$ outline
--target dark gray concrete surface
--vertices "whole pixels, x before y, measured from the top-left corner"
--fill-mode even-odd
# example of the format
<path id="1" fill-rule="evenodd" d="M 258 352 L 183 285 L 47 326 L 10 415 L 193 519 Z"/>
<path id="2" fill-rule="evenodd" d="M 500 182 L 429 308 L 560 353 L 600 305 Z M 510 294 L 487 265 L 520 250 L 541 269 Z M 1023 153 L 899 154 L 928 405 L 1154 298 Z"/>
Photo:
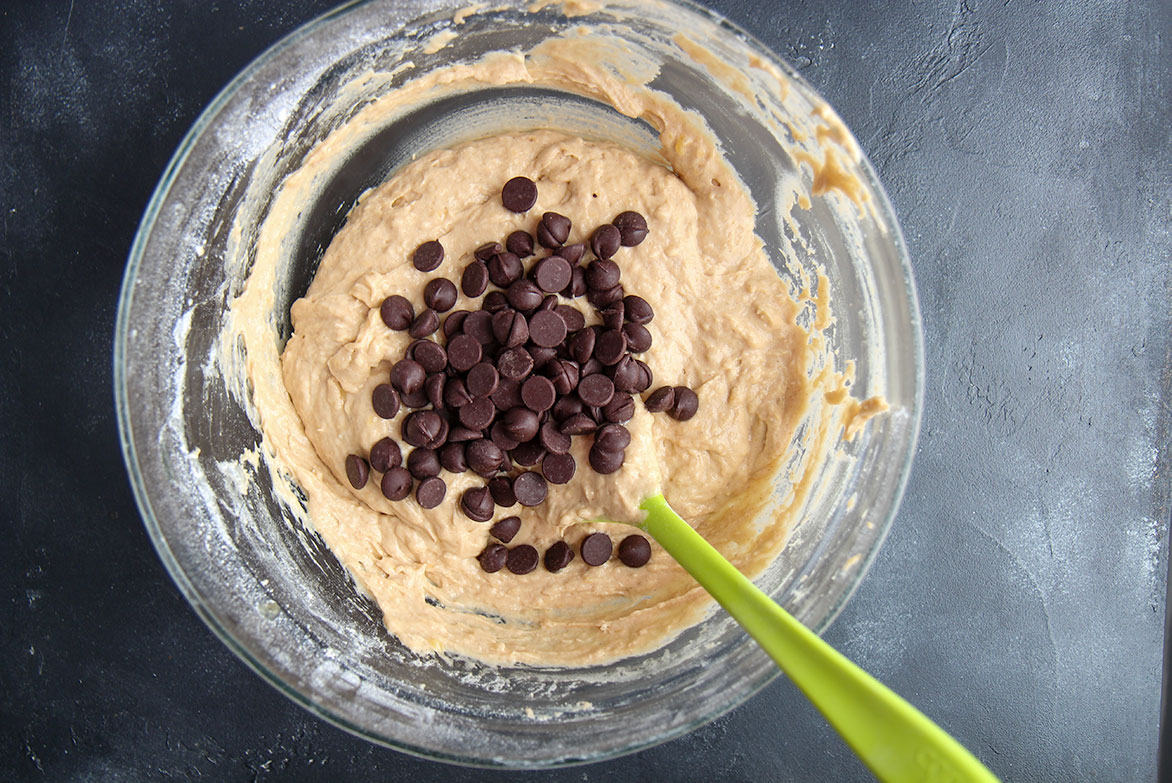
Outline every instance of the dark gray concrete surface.
<path id="1" fill-rule="evenodd" d="M 754 3 L 724 0 L 713 5 L 797 65 L 843 115 L 878 168 L 907 235 L 923 306 L 928 372 L 923 434 L 905 501 L 875 567 L 826 638 L 953 732 L 1004 778 L 1019 781 L 1150 780 L 1156 778 L 1170 494 L 1172 144 L 1169 137 L 1172 12 L 1167 2 Z M 0 5 L 0 713 L 0 779 L 129 780 L 200 777 L 214 780 L 515 779 L 421 761 L 366 743 L 312 717 L 257 678 L 200 623 L 165 574 L 143 530 L 124 473 L 113 416 L 110 349 L 120 277 L 138 219 L 173 149 L 204 105 L 235 73 L 272 42 L 332 4 L 302 0 L 188 3 L 47 0 Z M 622 760 L 528 777 L 555 780 L 855 780 L 867 773 L 791 685 L 780 680 L 740 709 L 680 740 Z"/>

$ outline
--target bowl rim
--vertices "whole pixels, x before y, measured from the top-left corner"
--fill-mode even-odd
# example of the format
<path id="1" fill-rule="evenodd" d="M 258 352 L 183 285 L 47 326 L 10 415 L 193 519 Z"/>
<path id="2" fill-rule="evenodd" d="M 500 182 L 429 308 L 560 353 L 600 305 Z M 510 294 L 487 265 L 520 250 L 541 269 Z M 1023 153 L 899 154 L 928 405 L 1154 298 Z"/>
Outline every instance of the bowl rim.
<path id="1" fill-rule="evenodd" d="M 121 448 L 136 504 L 152 544 L 169 575 L 200 619 L 240 660 L 283 695 L 312 714 L 362 739 L 420 758 L 474 768 L 497 769 L 546 769 L 577 766 L 629 755 L 674 740 L 742 706 L 782 674 L 779 668 L 769 668 L 732 701 L 649 739 L 585 757 L 512 763 L 499 759 L 455 755 L 375 733 L 322 706 L 283 678 L 279 672 L 259 660 L 224 624 L 188 578 L 185 569 L 168 544 L 151 505 L 134 440 L 133 421 L 126 376 L 126 350 L 135 285 L 150 234 L 175 181 L 196 144 L 235 94 L 284 51 L 329 23 L 365 6 L 388 0 L 349 0 L 308 20 L 266 48 L 228 82 L 203 109 L 174 152 L 152 194 L 134 235 L 121 285 L 114 328 L 112 372 L 115 410 Z M 821 636 L 830 626 L 857 590 L 875 561 L 898 513 L 909 479 L 920 432 L 925 392 L 925 371 L 922 317 L 910 257 L 894 208 L 868 156 L 862 151 L 858 165 L 874 195 L 874 206 L 884 222 L 903 275 L 905 300 L 911 333 L 914 380 L 906 447 L 888 508 L 870 544 L 838 600 L 812 630 Z M 694 0 L 662 0 L 698 16 L 732 36 L 777 67 L 806 94 L 823 97 L 787 60 L 734 22 Z M 863 151 L 849 126 L 849 138 Z"/>

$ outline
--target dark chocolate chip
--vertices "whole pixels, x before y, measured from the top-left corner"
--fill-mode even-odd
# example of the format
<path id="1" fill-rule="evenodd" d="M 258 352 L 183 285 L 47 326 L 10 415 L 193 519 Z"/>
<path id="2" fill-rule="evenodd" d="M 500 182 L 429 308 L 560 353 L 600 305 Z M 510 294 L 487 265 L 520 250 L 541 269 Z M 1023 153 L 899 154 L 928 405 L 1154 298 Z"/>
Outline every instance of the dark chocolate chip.
<path id="1" fill-rule="evenodd" d="M 625 458 L 625 451 L 607 451 L 595 445 L 590 448 L 588 455 L 588 460 L 591 467 L 595 472 L 605 475 L 614 473 L 621 468 Z"/>
<path id="2" fill-rule="evenodd" d="M 676 386 L 673 404 L 668 413 L 670 417 L 681 422 L 691 419 L 697 412 L 699 403 L 698 396 L 694 391 L 685 386 Z"/>
<path id="3" fill-rule="evenodd" d="M 602 374 L 594 374 L 582 378 L 578 385 L 577 390 L 578 395 L 586 405 L 598 407 L 603 406 L 610 402 L 614 395 L 615 389 L 613 381 Z"/>
<path id="4" fill-rule="evenodd" d="M 437 331 L 439 327 L 439 317 L 435 310 L 428 308 L 421 312 L 412 323 L 408 330 L 408 334 L 414 338 L 423 338 Z"/>
<path id="5" fill-rule="evenodd" d="M 553 347 L 558 345 L 566 338 L 566 325 L 563 319 L 555 312 L 547 310 L 538 310 L 529 320 L 529 339 L 537 345 L 545 347 Z"/>
<path id="6" fill-rule="evenodd" d="M 549 453 L 542 459 L 541 468 L 543 474 L 549 483 L 559 485 L 568 483 L 574 475 L 576 470 L 576 463 L 573 457 L 568 453 L 562 454 Z"/>
<path id="7" fill-rule="evenodd" d="M 489 346 L 494 343 L 495 339 L 492 327 L 492 313 L 484 309 L 471 313 L 464 321 L 463 330 L 464 335 L 472 338 L 481 346 Z M 449 344 L 448 349 L 450 358 L 454 348 Z M 481 360 L 478 355 L 476 361 Z M 463 372 L 469 368 L 463 368 Z"/>
<path id="8" fill-rule="evenodd" d="M 406 498 L 412 489 L 413 480 L 409 472 L 404 467 L 391 467 L 384 473 L 380 483 L 382 493 L 388 500 L 397 501 Z"/>
<path id="9" fill-rule="evenodd" d="M 621 270 L 615 262 L 608 259 L 596 259 L 589 264 L 585 271 L 585 280 L 588 288 L 597 291 L 610 290 L 621 282 Z"/>
<path id="10" fill-rule="evenodd" d="M 585 295 L 588 289 L 585 278 L 585 268 L 576 265 L 572 267 L 571 283 L 561 292 L 562 296 L 569 298 L 579 297 Z M 565 258 L 565 252 L 568 248 L 562 248 L 560 251 Z"/>
<path id="11" fill-rule="evenodd" d="M 581 365 L 580 372 L 581 377 L 582 377 L 603 372 L 605 368 L 599 360 L 591 356 L 589 360 Z"/>
<path id="12" fill-rule="evenodd" d="M 461 289 L 465 296 L 472 298 L 478 297 L 483 294 L 489 281 L 489 273 L 487 265 L 483 261 L 475 260 L 465 267 L 461 279 Z"/>
<path id="13" fill-rule="evenodd" d="M 641 393 L 650 388 L 653 382 L 653 374 L 649 366 L 644 362 L 640 360 L 635 360 L 635 363 L 639 370 L 639 376 L 632 393 Z"/>
<path id="14" fill-rule="evenodd" d="M 526 313 L 532 312 L 538 308 L 544 299 L 544 295 L 537 285 L 530 280 L 522 278 L 509 285 L 506 295 L 509 304 L 516 309 Z"/>
<path id="15" fill-rule="evenodd" d="M 542 445 L 550 455 L 563 455 L 569 452 L 571 445 L 571 436 L 561 432 L 555 422 L 547 421 L 540 427 L 539 439 Z"/>
<path id="16" fill-rule="evenodd" d="M 447 408 L 457 409 L 467 404 L 472 401 L 473 397 L 468 391 L 464 379 L 458 377 L 448 378 L 444 388 L 444 403 Z"/>
<path id="17" fill-rule="evenodd" d="M 428 374 L 438 373 L 446 369 L 448 361 L 445 349 L 437 343 L 429 340 L 417 340 L 409 346 L 409 354 L 412 359 L 420 364 Z"/>
<path id="18" fill-rule="evenodd" d="M 431 240 L 421 244 L 413 253 L 412 261 L 416 269 L 423 272 L 430 272 L 437 268 L 444 258 L 444 249 L 438 240 Z"/>
<path id="19" fill-rule="evenodd" d="M 366 460 L 357 455 L 352 454 L 347 456 L 345 463 L 345 470 L 348 478 L 352 486 L 356 489 L 361 489 L 366 485 L 369 474 L 369 466 Z"/>
<path id="20" fill-rule="evenodd" d="M 626 338 L 622 331 L 610 329 L 599 334 L 595 342 L 594 356 L 604 365 L 608 366 L 616 364 L 626 352 L 627 346 Z"/>
<path id="21" fill-rule="evenodd" d="M 546 569 L 551 572 L 557 572 L 565 568 L 574 559 L 575 555 L 572 548 L 564 541 L 559 540 L 550 546 L 547 550 L 544 556 L 544 564 Z"/>
<path id="22" fill-rule="evenodd" d="M 428 400 L 434 409 L 443 411 L 446 407 L 444 401 L 444 392 L 448 378 L 444 372 L 438 372 L 429 376 L 425 384 L 424 389 Z"/>
<path id="23" fill-rule="evenodd" d="M 468 334 L 462 334 L 454 337 L 448 342 L 447 351 L 448 361 L 453 369 L 465 373 L 482 359 L 482 345 L 476 337 Z M 466 320 L 466 325 L 472 322 L 477 313 L 473 313 Z"/>
<path id="24" fill-rule="evenodd" d="M 620 284 L 608 289 L 590 289 L 587 293 L 587 299 L 595 308 L 602 309 L 611 304 L 624 298 L 624 287 Z"/>
<path id="25" fill-rule="evenodd" d="M 596 430 L 598 426 L 595 420 L 585 413 L 575 413 L 559 423 L 559 430 L 563 433 L 569 436 L 587 434 Z"/>
<path id="26" fill-rule="evenodd" d="M 521 385 L 518 381 L 502 377 L 497 389 L 491 396 L 492 401 L 498 410 L 507 410 L 523 405 L 521 394 Z"/>
<path id="27" fill-rule="evenodd" d="M 595 230 L 591 238 L 591 248 L 596 257 L 600 259 L 610 259 L 622 245 L 622 238 L 620 230 L 612 224 L 602 224 Z"/>
<path id="28" fill-rule="evenodd" d="M 558 314 L 565 322 L 568 333 L 573 333 L 585 327 L 585 317 L 578 309 L 570 305 L 558 304 L 555 309 Z"/>
<path id="29" fill-rule="evenodd" d="M 463 493 L 460 503 L 461 509 L 469 518 L 479 522 L 485 522 L 491 520 L 494 510 L 494 503 L 488 488 L 482 486 L 468 489 Z"/>
<path id="30" fill-rule="evenodd" d="M 383 419 L 391 419 L 400 411 L 400 397 L 391 384 L 379 384 L 372 392 L 372 405 L 376 414 Z"/>
<path id="31" fill-rule="evenodd" d="M 594 435 L 594 444 L 601 449 L 612 452 L 625 450 L 631 442 L 630 432 L 623 426 L 612 422 L 601 427 Z"/>
<path id="32" fill-rule="evenodd" d="M 624 314 L 625 310 L 622 299 L 612 303 L 602 310 L 600 314 L 606 329 L 615 330 L 621 330 L 624 324 Z"/>
<path id="33" fill-rule="evenodd" d="M 641 324 L 630 322 L 622 326 L 622 331 L 627 339 L 627 349 L 633 353 L 639 353 L 644 352 L 650 348 L 652 344 L 652 338 L 651 334 L 647 328 Z"/>
<path id="34" fill-rule="evenodd" d="M 547 453 L 538 440 L 533 440 L 519 445 L 518 447 L 510 452 L 511 459 L 519 465 L 525 467 L 531 467 L 537 465 Z"/>
<path id="35" fill-rule="evenodd" d="M 536 233 L 538 242 L 546 248 L 555 249 L 560 247 L 567 241 L 572 225 L 570 219 L 563 215 L 553 212 L 544 212 Z"/>
<path id="36" fill-rule="evenodd" d="M 602 408 L 602 413 L 605 421 L 615 423 L 624 423 L 630 420 L 634 414 L 634 401 L 632 395 L 624 392 L 616 392 L 612 400 Z"/>
<path id="37" fill-rule="evenodd" d="M 540 423 L 537 413 L 525 407 L 516 407 L 504 413 L 502 419 L 508 433 L 518 444 L 531 440 L 538 434 Z"/>
<path id="38" fill-rule="evenodd" d="M 499 374 L 497 368 L 487 361 L 481 361 L 469 369 L 466 380 L 466 386 L 469 393 L 474 397 L 488 397 L 497 389 L 499 382 Z"/>
<path id="39" fill-rule="evenodd" d="M 380 473 L 384 473 L 390 468 L 400 466 L 402 461 L 400 447 L 394 440 L 388 437 L 383 437 L 371 447 L 369 459 L 371 468 Z"/>
<path id="40" fill-rule="evenodd" d="M 572 265 L 577 265 L 584 255 L 586 250 L 586 242 L 573 243 L 575 244 L 565 245 L 559 249 L 558 254 Z"/>
<path id="41" fill-rule="evenodd" d="M 498 242 L 488 242 L 478 247 L 473 254 L 476 260 L 487 263 L 490 258 L 503 250 L 502 245 Z"/>
<path id="42" fill-rule="evenodd" d="M 613 549 L 613 545 L 609 536 L 604 533 L 596 532 L 585 537 L 580 544 L 580 551 L 583 559 L 589 566 L 601 566 L 610 559 Z"/>
<path id="43" fill-rule="evenodd" d="M 526 348 L 532 358 L 534 369 L 540 369 L 549 365 L 552 361 L 558 357 L 558 348 L 535 345 L 531 343 Z"/>
<path id="44" fill-rule="evenodd" d="M 427 307 L 441 313 L 450 310 L 455 304 L 458 294 L 456 287 L 451 281 L 445 278 L 435 278 L 427 283 L 424 290 L 424 301 Z"/>
<path id="45" fill-rule="evenodd" d="M 572 416 L 581 413 L 583 409 L 583 405 L 580 400 L 575 396 L 564 396 L 557 400 L 553 405 L 552 412 L 554 419 L 560 422 L 566 420 Z"/>
<path id="46" fill-rule="evenodd" d="M 457 335 L 462 333 L 462 329 L 464 321 L 469 314 L 469 311 L 463 310 L 458 310 L 448 314 L 443 321 L 442 330 L 445 338 L 450 339 Z"/>
<path id="47" fill-rule="evenodd" d="M 402 435 L 404 440 L 412 446 L 430 448 L 437 448 L 446 438 L 448 427 L 447 423 L 436 411 L 416 411 L 409 414 L 404 418 L 402 426 Z"/>
<path id="48" fill-rule="evenodd" d="M 516 347 L 507 349 L 501 353 L 497 360 L 497 367 L 502 377 L 512 380 L 519 381 L 528 376 L 533 369 L 534 365 L 533 357 L 524 347 Z"/>
<path id="49" fill-rule="evenodd" d="M 440 449 L 439 454 L 440 463 L 444 470 L 454 474 L 458 474 L 467 471 L 468 467 L 466 456 L 465 444 L 461 442 L 448 442 Z"/>
<path id="50" fill-rule="evenodd" d="M 380 307 L 380 315 L 385 324 L 394 331 L 402 331 L 409 328 L 415 316 L 413 306 L 410 301 L 399 295 L 391 295 L 384 300 Z"/>
<path id="51" fill-rule="evenodd" d="M 471 402 L 459 408 L 458 416 L 461 424 L 470 429 L 482 431 L 490 426 L 496 413 L 496 409 L 490 398 L 474 398 Z"/>
<path id="52" fill-rule="evenodd" d="M 552 407 L 557 398 L 557 394 L 554 383 L 547 378 L 540 376 L 530 376 L 521 387 L 521 397 L 525 406 L 531 410 L 540 413 Z"/>
<path id="53" fill-rule="evenodd" d="M 490 428 L 489 439 L 491 440 L 504 451 L 510 451 L 518 446 L 520 442 L 514 438 L 501 419 L 497 419 Z"/>
<path id="54" fill-rule="evenodd" d="M 572 281 L 572 268 L 570 263 L 560 256 L 554 255 L 539 261 L 535 266 L 533 272 L 533 278 L 540 289 L 548 293 L 556 293 L 567 287 Z"/>
<path id="55" fill-rule="evenodd" d="M 493 256 L 488 262 L 489 278 L 493 284 L 501 288 L 506 288 L 523 276 L 524 268 L 520 259 L 516 254 L 506 251 Z"/>
<path id="56" fill-rule="evenodd" d="M 511 348 L 524 344 L 529 338 L 529 329 L 527 320 L 523 314 L 511 308 L 506 308 L 493 314 L 492 319 L 493 332 L 496 340 L 500 345 Z"/>
<path id="57" fill-rule="evenodd" d="M 574 332 L 569 341 L 569 352 L 573 359 L 581 364 L 587 362 L 593 355 L 596 338 L 596 333 L 594 329 L 583 328 Z"/>
<path id="58" fill-rule="evenodd" d="M 539 473 L 529 471 L 522 473 L 515 478 L 513 488 L 518 501 L 521 505 L 529 507 L 540 505 L 547 497 L 547 483 L 544 477 Z"/>
<path id="59" fill-rule="evenodd" d="M 416 498 L 419 505 L 425 509 L 435 508 L 441 503 L 446 495 L 447 484 L 437 476 L 432 476 L 423 479 L 419 484 L 416 490 Z"/>
<path id="60" fill-rule="evenodd" d="M 422 479 L 438 475 L 442 467 L 437 453 L 434 449 L 422 448 L 416 448 L 407 455 L 406 467 L 415 479 Z"/>
<path id="61" fill-rule="evenodd" d="M 616 391 L 630 393 L 635 392 L 641 378 L 641 371 L 636 361 L 628 354 L 621 357 L 618 363 L 608 368 L 605 373 L 613 380 Z"/>
<path id="62" fill-rule="evenodd" d="M 466 443 L 478 439 L 482 437 L 482 433 L 457 424 L 451 427 L 448 441 L 455 443 Z"/>
<path id="63" fill-rule="evenodd" d="M 636 568 L 644 566 L 649 560 L 651 556 L 651 545 L 643 535 L 633 534 L 622 539 L 618 548 L 618 558 L 626 566 Z"/>
<path id="64" fill-rule="evenodd" d="M 425 407 L 430 403 L 425 389 L 422 388 L 414 392 L 400 394 L 400 398 L 404 407 L 410 409 L 416 409 Z"/>
<path id="65" fill-rule="evenodd" d="M 393 365 L 390 374 L 391 385 L 397 390 L 404 393 L 419 391 L 426 380 L 427 372 L 420 363 L 410 359 L 403 359 Z"/>
<path id="66" fill-rule="evenodd" d="M 644 240 L 648 233 L 648 228 L 646 220 L 640 213 L 633 211 L 626 211 L 621 213 L 612 221 L 614 226 L 619 230 L 621 237 L 621 244 L 627 247 L 636 246 Z"/>
<path id="67" fill-rule="evenodd" d="M 489 543 L 477 558 L 484 572 L 493 573 L 500 571 L 505 565 L 508 555 L 508 549 L 504 545 L 497 543 Z"/>
<path id="68" fill-rule="evenodd" d="M 554 294 L 548 294 L 543 298 L 542 302 L 537 309 L 539 311 L 552 311 L 557 307 L 558 297 Z"/>
<path id="69" fill-rule="evenodd" d="M 481 308 L 489 314 L 493 314 L 510 306 L 504 291 L 494 290 L 485 295 Z"/>
<path id="70" fill-rule="evenodd" d="M 522 230 L 518 230 L 509 234 L 506 240 L 506 247 L 508 251 L 522 258 L 526 258 L 534 254 L 534 240 L 532 235 Z"/>
<path id="71" fill-rule="evenodd" d="M 535 570 L 539 561 L 539 556 L 536 548 L 527 544 L 523 544 L 509 550 L 506 562 L 508 570 L 517 575 L 527 574 Z"/>
<path id="72" fill-rule="evenodd" d="M 491 535 L 504 543 L 509 543 L 516 535 L 519 531 L 521 526 L 521 519 L 517 516 L 509 516 L 501 519 L 494 523 L 490 530 Z M 511 504 L 502 504 L 498 503 L 498 505 L 513 505 Z"/>
<path id="73" fill-rule="evenodd" d="M 523 213 L 532 208 L 536 202 L 537 196 L 537 185 L 531 180 L 522 176 L 512 178 L 506 182 L 501 192 L 502 203 L 507 210 L 517 213 Z"/>
<path id="74" fill-rule="evenodd" d="M 483 477 L 489 477 L 501 468 L 505 461 L 507 455 L 499 446 L 488 439 L 481 438 L 470 442 L 466 444 L 465 453 L 469 468 Z"/>
<path id="75" fill-rule="evenodd" d="M 579 385 L 580 373 L 576 362 L 566 359 L 554 359 L 548 366 L 547 371 L 556 392 L 561 395 L 567 395 L 574 391 Z"/>
<path id="76" fill-rule="evenodd" d="M 513 488 L 513 481 L 510 477 L 504 476 L 501 476 L 490 479 L 488 483 L 489 488 L 496 505 L 503 507 L 510 507 L 517 504 L 517 500 Z M 507 541 L 510 539 L 501 539 Z"/>
<path id="77" fill-rule="evenodd" d="M 625 309 L 625 317 L 630 322 L 638 324 L 645 324 L 651 321 L 654 316 L 654 312 L 650 304 L 644 299 L 636 295 L 628 295 L 623 298 Z"/>
<path id="78" fill-rule="evenodd" d="M 673 407 L 675 394 L 673 387 L 667 386 L 662 386 L 651 394 L 644 402 L 644 407 L 650 412 L 654 413 L 666 411 Z"/>

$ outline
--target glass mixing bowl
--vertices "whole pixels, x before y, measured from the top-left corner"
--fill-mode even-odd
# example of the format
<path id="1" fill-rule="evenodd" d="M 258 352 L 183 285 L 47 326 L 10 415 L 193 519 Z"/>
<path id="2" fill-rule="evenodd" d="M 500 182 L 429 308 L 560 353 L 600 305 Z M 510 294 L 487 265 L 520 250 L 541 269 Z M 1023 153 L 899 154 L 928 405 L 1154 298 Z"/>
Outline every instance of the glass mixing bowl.
<path id="1" fill-rule="evenodd" d="M 531 11 L 515 1 L 452 23 L 464 0 L 354 3 L 313 21 L 271 48 L 228 86 L 206 110 L 179 147 L 149 205 L 130 254 L 117 320 L 114 363 L 117 410 L 127 466 L 146 525 L 162 560 L 198 614 L 231 649 L 282 692 L 315 713 L 368 739 L 427 757 L 468 764 L 537 767 L 590 761 L 638 750 L 680 735 L 736 707 L 778 675 L 775 665 L 728 617 L 718 610 L 656 652 L 609 666 L 579 668 L 491 667 L 412 654 L 385 631 L 375 604 L 361 594 L 299 512 L 278 501 L 272 473 L 259 467 L 261 438 L 252 413 L 233 396 L 216 360 L 225 313 L 248 273 L 248 250 L 278 185 L 322 138 L 370 101 L 408 79 L 488 52 L 528 48 L 570 28 L 592 27 L 627 40 L 631 57 L 654 63 L 652 86 L 703 117 L 759 207 L 757 230 L 778 269 L 796 291 L 795 269 L 826 272 L 838 318 L 825 335 L 839 362 L 854 362 L 856 391 L 886 396 L 892 410 L 871 421 L 856 439 L 835 444 L 783 552 L 757 583 L 808 626 L 823 631 L 858 584 L 890 527 L 909 470 L 922 404 L 923 355 L 915 290 L 896 219 L 868 161 L 844 162 L 869 194 L 869 210 L 836 210 L 832 196 L 814 196 L 808 209 L 792 210 L 803 239 L 789 254 L 780 182 L 797 181 L 817 193 L 809 169 L 794 166 L 775 119 L 796 106 L 810 113 L 824 102 L 793 70 L 739 28 L 687 2 L 613 4 L 567 18 L 556 7 Z M 306 289 L 321 253 L 356 198 L 419 151 L 449 145 L 471 132 L 544 126 L 605 136 L 649 152 L 658 146 L 649 126 L 579 96 L 536 88 L 483 88 L 430 101 L 370 132 L 329 170 L 303 214 L 275 288 L 273 339 L 279 344 L 289 335 L 289 305 Z M 672 37 L 682 31 L 714 58 L 707 65 Z M 752 86 L 772 80 L 753 102 L 729 80 Z M 427 44 L 449 27 L 459 33 L 436 52 Z M 718 62 L 757 65 L 724 72 Z"/>

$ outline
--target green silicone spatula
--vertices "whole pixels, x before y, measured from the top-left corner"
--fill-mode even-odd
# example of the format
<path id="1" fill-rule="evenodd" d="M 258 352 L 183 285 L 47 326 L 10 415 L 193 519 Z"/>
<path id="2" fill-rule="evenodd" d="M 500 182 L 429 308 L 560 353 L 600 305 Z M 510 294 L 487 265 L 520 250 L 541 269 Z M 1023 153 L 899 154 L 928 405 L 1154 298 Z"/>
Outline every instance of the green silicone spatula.
<path id="1" fill-rule="evenodd" d="M 921 712 L 828 645 L 757 588 L 672 510 L 662 495 L 654 495 L 639 506 L 648 513 L 640 526 L 695 578 L 763 648 L 821 712 L 866 765 L 882 781 L 918 781 L 949 782 L 998 780 L 977 758 Z"/>

